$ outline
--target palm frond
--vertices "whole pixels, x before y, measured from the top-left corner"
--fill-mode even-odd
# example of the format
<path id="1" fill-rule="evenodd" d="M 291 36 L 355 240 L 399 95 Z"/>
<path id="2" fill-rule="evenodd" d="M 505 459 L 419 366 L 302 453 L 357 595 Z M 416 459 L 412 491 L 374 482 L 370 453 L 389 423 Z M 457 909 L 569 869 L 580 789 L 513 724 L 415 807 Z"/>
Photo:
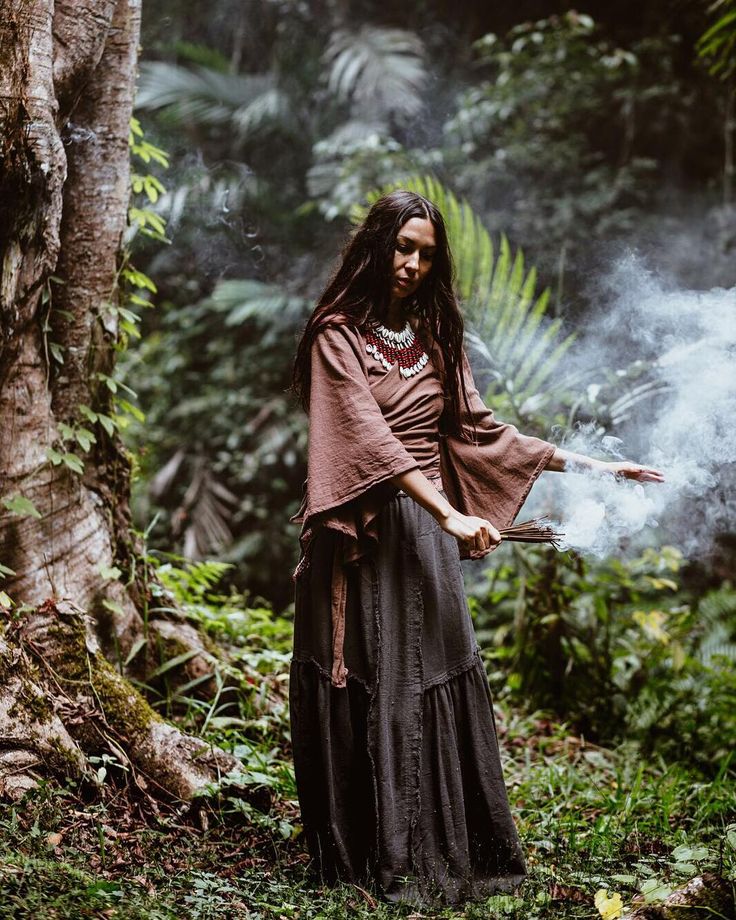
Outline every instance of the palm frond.
<path id="1" fill-rule="evenodd" d="M 637 403 L 650 398 L 664 395 L 672 390 L 672 385 L 658 380 L 650 380 L 634 386 L 624 392 L 613 402 L 609 405 L 608 410 L 611 418 L 611 422 L 614 426 L 619 425 L 630 417 L 631 410 Z"/>
<path id="2" fill-rule="evenodd" d="M 191 559 L 199 559 L 210 553 L 222 550 L 232 541 L 232 534 L 229 526 L 234 509 L 238 503 L 238 499 L 222 482 L 218 481 L 213 473 L 209 468 L 205 459 L 200 457 L 196 461 L 193 475 L 180 506 L 174 514 L 172 521 L 173 531 L 176 536 L 182 535 L 183 547 L 183 555 Z"/>
<path id="3" fill-rule="evenodd" d="M 270 320 L 279 319 L 289 321 L 300 319 L 307 307 L 307 299 L 291 295 L 278 286 L 250 279 L 232 279 L 219 282 L 205 303 L 218 312 L 225 314 L 225 325 L 236 326 L 251 318 L 258 318 Z"/>
<path id="4" fill-rule="evenodd" d="M 135 104 L 138 109 L 154 110 L 175 107 L 177 115 L 182 118 L 190 118 L 202 124 L 222 124 L 230 120 L 234 112 L 254 99 L 271 84 L 270 77 L 248 75 L 226 74 L 203 66 L 190 68 L 164 62 L 144 62 L 141 66 L 139 83 Z"/>
<path id="5" fill-rule="evenodd" d="M 141 65 L 141 76 L 136 99 L 136 108 L 151 110 L 166 109 L 168 115 L 179 123 L 209 127 L 232 125 L 239 138 L 244 139 L 274 127 L 293 127 L 294 116 L 288 96 L 277 86 L 274 74 L 245 75 L 224 73 L 205 67 L 186 68 L 163 62 L 149 62 Z"/>
<path id="6" fill-rule="evenodd" d="M 370 26 L 363 26 L 356 31 L 339 30 L 334 33 L 325 52 L 325 61 L 329 68 L 328 87 L 339 99 L 378 108 L 382 111 L 399 113 L 409 116 L 417 114 L 422 106 L 421 93 L 427 77 L 423 61 L 424 47 L 418 36 L 408 30 Z"/>
<path id="7" fill-rule="evenodd" d="M 274 85 L 263 91 L 251 101 L 234 112 L 232 120 L 241 138 L 245 139 L 277 126 L 281 127 L 288 126 L 292 123 L 292 113 L 291 102 L 287 94 Z"/>
<path id="8" fill-rule="evenodd" d="M 327 151 L 346 152 L 356 145 L 362 144 L 368 139 L 375 135 L 381 136 L 386 134 L 388 130 L 387 125 L 384 121 L 371 119 L 371 120 L 352 118 L 341 124 L 327 136 L 320 140 L 316 147 L 317 152 Z"/>

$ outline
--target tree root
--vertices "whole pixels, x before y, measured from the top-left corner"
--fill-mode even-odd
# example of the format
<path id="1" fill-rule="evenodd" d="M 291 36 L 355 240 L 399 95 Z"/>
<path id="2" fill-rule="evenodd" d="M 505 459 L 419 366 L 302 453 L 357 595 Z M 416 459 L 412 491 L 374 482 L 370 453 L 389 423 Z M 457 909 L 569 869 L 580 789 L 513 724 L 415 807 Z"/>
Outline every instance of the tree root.
<path id="1" fill-rule="evenodd" d="M 706 873 L 693 879 L 684 887 L 672 893 L 662 903 L 639 908 L 627 916 L 627 920 L 690 920 L 694 917 L 707 917 L 720 920 L 734 920 L 736 916 L 736 894 L 733 883 L 711 873 Z"/>
<path id="2" fill-rule="evenodd" d="M 127 678 L 117 671 L 100 651 L 92 619 L 69 602 L 48 601 L 8 628 L 0 641 L 0 793 L 17 798 L 44 774 L 77 777 L 97 775 L 92 765 L 101 760 L 112 768 L 128 774 L 140 789 L 161 797 L 187 800 L 238 767 L 238 761 L 230 755 L 183 732 L 160 717 Z"/>

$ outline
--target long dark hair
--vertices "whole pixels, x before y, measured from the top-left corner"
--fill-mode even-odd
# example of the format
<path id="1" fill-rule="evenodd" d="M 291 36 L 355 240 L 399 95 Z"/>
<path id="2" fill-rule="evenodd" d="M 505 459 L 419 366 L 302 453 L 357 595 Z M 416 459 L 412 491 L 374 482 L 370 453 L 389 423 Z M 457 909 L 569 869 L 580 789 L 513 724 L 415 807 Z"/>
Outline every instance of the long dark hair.
<path id="1" fill-rule="evenodd" d="M 384 196 L 374 203 L 365 219 L 349 240 L 340 264 L 317 303 L 299 341 L 294 363 L 291 388 L 299 398 L 305 411 L 309 411 L 311 347 L 316 335 L 324 326 L 345 324 L 363 327 L 371 314 L 379 320 L 385 319 L 390 299 L 393 261 L 397 235 L 404 224 L 412 218 L 429 219 L 434 226 L 436 246 L 431 269 L 407 305 L 420 318 L 420 329 L 427 350 L 436 342 L 442 354 L 444 369 L 445 415 L 448 431 L 464 438 L 460 423 L 460 391 L 468 409 L 469 403 L 461 369 L 464 323 L 453 287 L 454 267 L 442 214 L 432 202 L 412 191 L 398 190 Z"/>

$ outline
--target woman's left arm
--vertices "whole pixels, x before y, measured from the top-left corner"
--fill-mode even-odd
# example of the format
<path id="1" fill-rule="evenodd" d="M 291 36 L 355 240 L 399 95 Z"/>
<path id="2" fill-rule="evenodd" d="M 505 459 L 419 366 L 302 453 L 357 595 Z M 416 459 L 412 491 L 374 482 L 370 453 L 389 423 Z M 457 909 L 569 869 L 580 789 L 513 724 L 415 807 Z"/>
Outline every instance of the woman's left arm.
<path id="1" fill-rule="evenodd" d="M 602 475 L 611 475 L 640 482 L 664 482 L 664 477 L 661 471 L 627 461 L 608 462 L 595 459 L 579 454 L 564 450 L 558 447 L 544 468 L 551 471 L 592 472 Z"/>

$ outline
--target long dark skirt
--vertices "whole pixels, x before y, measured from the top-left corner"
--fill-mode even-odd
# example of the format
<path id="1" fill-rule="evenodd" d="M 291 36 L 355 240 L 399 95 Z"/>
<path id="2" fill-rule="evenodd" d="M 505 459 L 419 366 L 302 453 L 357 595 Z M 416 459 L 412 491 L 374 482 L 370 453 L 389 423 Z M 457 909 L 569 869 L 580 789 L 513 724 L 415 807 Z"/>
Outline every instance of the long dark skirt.
<path id="1" fill-rule="evenodd" d="M 375 553 L 348 570 L 345 658 L 349 674 L 346 688 L 335 688 L 330 681 L 331 653 L 330 585 L 335 533 L 322 528 L 315 537 L 311 565 L 297 583 L 294 647 L 290 688 L 292 742 L 302 820 L 314 866 L 326 882 L 341 880 L 372 886 L 385 898 L 427 907 L 512 890 L 525 876 L 524 860 L 510 811 L 500 762 L 490 693 L 466 600 L 457 542 L 422 508 L 402 491 L 382 509 L 379 521 L 380 541 Z"/>

